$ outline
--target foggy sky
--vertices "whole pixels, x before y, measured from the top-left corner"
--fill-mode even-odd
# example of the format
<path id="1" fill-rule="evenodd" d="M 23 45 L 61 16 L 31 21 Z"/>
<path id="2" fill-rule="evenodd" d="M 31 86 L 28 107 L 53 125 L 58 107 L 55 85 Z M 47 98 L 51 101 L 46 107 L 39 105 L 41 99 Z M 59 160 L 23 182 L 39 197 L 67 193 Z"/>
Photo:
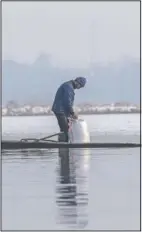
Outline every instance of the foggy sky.
<path id="1" fill-rule="evenodd" d="M 51 54 L 54 64 L 63 67 L 86 67 L 91 62 L 111 62 L 125 57 L 139 58 L 140 48 L 140 2 L 2 2 L 2 19 L 3 59 L 11 59 L 20 62 L 34 62 L 37 57 L 43 52 Z"/>

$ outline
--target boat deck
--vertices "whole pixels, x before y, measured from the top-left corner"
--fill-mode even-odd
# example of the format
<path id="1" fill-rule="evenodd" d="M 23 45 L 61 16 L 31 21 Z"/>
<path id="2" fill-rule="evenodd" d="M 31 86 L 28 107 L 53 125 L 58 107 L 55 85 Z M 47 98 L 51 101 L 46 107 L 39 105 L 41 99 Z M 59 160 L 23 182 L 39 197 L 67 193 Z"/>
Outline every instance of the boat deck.
<path id="1" fill-rule="evenodd" d="M 25 149 L 43 149 L 60 148 L 132 148 L 141 147 L 141 144 L 139 143 L 74 143 L 58 142 L 38 141 L 39 140 L 33 141 L 15 141 L 17 140 L 11 141 L 5 140 L 1 142 L 1 146 L 2 150 Z"/>

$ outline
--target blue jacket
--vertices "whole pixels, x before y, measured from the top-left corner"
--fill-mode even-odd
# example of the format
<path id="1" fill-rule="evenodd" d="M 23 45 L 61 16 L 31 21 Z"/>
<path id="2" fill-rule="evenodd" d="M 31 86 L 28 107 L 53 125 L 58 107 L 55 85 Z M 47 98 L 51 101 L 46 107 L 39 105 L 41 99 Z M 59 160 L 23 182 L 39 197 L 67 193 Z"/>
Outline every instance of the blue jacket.
<path id="1" fill-rule="evenodd" d="M 52 108 L 52 111 L 55 113 L 62 113 L 66 115 L 68 117 L 73 114 L 73 109 L 74 97 L 75 93 L 73 85 L 73 81 L 70 81 L 63 83 L 58 89 L 56 93 Z"/>

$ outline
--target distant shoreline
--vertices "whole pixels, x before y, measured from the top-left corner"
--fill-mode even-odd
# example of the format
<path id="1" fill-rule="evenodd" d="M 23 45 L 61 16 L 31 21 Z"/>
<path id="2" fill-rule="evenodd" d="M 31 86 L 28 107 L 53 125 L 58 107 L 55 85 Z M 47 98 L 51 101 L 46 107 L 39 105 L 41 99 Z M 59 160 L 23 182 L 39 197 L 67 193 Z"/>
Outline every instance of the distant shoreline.
<path id="1" fill-rule="evenodd" d="M 96 113 L 92 112 L 94 113 L 81 113 L 77 115 L 113 115 L 124 114 L 122 115 L 127 114 L 140 114 L 140 112 L 94 112 Z M 41 116 L 39 117 L 44 116 L 54 116 L 54 114 L 21 114 L 19 115 L 4 115 L 1 117 L 36 117 Z"/>

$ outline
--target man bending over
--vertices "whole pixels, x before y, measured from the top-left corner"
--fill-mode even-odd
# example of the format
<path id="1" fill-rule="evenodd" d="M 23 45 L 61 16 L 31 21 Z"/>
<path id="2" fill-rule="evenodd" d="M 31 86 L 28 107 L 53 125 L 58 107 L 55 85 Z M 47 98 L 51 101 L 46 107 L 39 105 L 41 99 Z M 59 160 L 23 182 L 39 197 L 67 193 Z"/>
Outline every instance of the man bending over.
<path id="1" fill-rule="evenodd" d="M 74 99 L 75 93 L 75 89 L 79 89 L 84 87 L 86 83 L 86 78 L 82 77 L 78 77 L 74 80 L 71 80 L 62 84 L 58 89 L 56 93 L 52 108 L 52 110 L 54 113 L 57 119 L 59 127 L 61 132 L 64 132 L 65 136 L 65 142 L 68 142 L 68 127 L 69 118 L 77 119 L 77 116 L 73 109 Z"/>

